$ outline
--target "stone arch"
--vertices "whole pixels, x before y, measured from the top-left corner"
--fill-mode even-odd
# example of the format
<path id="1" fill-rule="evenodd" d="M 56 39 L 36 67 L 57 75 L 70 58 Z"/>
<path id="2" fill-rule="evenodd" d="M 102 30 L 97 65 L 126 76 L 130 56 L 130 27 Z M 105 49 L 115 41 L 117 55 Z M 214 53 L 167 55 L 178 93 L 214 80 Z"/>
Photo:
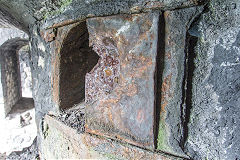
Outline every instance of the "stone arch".
<path id="1" fill-rule="evenodd" d="M 1 73 L 2 92 L 1 101 L 3 102 L 4 106 L 4 112 L 5 116 L 9 113 L 14 105 L 20 100 L 22 96 L 21 89 L 21 81 L 19 69 L 19 62 L 18 58 L 19 58 L 17 54 L 20 49 L 24 46 L 28 44 L 28 40 L 26 39 L 18 38 L 14 38 L 7 41 L 0 46 L 0 53 Z"/>

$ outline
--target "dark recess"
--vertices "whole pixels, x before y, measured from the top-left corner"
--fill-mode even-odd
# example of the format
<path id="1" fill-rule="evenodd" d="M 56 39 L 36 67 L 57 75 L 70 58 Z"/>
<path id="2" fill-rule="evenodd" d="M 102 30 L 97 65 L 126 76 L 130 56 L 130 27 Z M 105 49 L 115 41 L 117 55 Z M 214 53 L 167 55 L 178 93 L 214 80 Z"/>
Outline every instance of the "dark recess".
<path id="1" fill-rule="evenodd" d="M 201 34 L 198 27 L 199 21 L 201 19 L 201 15 L 204 13 L 208 12 L 208 6 L 207 8 L 208 1 L 204 2 L 205 1 L 201 2 L 201 5 L 205 5 L 203 10 L 199 15 L 195 17 L 188 29 L 186 33 L 185 46 L 185 52 L 184 71 L 184 75 L 182 85 L 182 93 L 181 114 L 181 120 L 183 128 L 183 135 L 180 143 L 180 147 L 184 150 L 185 144 L 187 140 L 189 131 L 188 124 L 190 120 L 190 116 L 192 107 L 192 95 L 193 79 L 195 67 L 194 60 L 196 57 L 195 48 L 197 45 L 198 39 L 201 35 Z"/>
<path id="2" fill-rule="evenodd" d="M 192 36 L 187 32 L 186 36 L 185 47 L 185 59 L 184 66 L 185 70 L 184 71 L 184 75 L 182 87 L 182 96 L 181 113 L 181 117 L 183 128 L 183 136 L 181 144 L 180 144 L 183 150 L 184 149 L 184 145 L 188 137 L 188 124 L 190 119 L 190 115 L 192 106 L 192 82 L 194 74 L 195 65 L 194 64 L 194 60 L 196 56 L 194 50 L 194 49 L 197 44 L 198 38 L 194 36 Z"/>
<path id="3" fill-rule="evenodd" d="M 161 15 L 160 13 L 158 28 L 158 43 L 156 61 L 156 66 L 154 79 L 155 81 L 155 101 L 154 116 L 155 114 L 154 120 L 155 118 L 154 127 L 154 145 L 156 150 L 157 148 L 157 142 L 159 126 L 161 111 L 161 91 L 162 83 L 162 78 L 164 67 L 165 48 L 165 22 L 164 15 L 163 11 Z"/>
<path id="4" fill-rule="evenodd" d="M 97 64 L 99 57 L 89 46 L 89 36 L 86 24 L 87 23 L 83 22 L 78 25 L 69 31 L 68 35 L 64 40 L 60 54 L 61 55 L 60 64 L 60 109 L 66 109 L 71 107 L 83 101 L 85 97 L 85 77 L 86 73 L 90 72 L 93 67 Z"/>

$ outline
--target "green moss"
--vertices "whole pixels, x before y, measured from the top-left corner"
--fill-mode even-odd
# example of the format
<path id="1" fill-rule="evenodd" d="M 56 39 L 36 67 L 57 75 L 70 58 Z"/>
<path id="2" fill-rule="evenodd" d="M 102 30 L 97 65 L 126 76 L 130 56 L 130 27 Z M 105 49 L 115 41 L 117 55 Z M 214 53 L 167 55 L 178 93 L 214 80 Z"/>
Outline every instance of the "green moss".
<path id="1" fill-rule="evenodd" d="M 45 140 L 46 138 L 49 134 L 49 128 L 48 124 L 44 124 L 44 127 L 43 134 Z"/>
<path id="2" fill-rule="evenodd" d="M 167 139 L 167 133 L 166 128 L 162 121 L 160 121 L 159 125 L 158 138 L 157 149 L 159 150 L 166 151 L 170 152 L 171 150 L 168 144 Z"/>
<path id="3" fill-rule="evenodd" d="M 58 8 L 57 9 L 53 9 L 45 12 L 44 16 L 43 17 L 44 19 L 48 19 L 46 18 L 50 17 L 63 13 L 64 9 L 72 3 L 72 0 L 61 0 L 56 3 L 54 8 Z"/>
<path id="4" fill-rule="evenodd" d="M 108 159 L 113 160 L 119 159 L 114 155 L 109 153 L 104 153 L 106 154 L 102 154 Z"/>
<path id="5" fill-rule="evenodd" d="M 96 148 L 92 147 L 90 148 L 89 149 L 91 155 L 95 155 L 96 153 L 101 155 L 105 158 L 104 159 L 114 160 L 119 159 L 116 155 L 110 153 L 102 152 L 101 150 L 101 152 L 94 149 Z"/>

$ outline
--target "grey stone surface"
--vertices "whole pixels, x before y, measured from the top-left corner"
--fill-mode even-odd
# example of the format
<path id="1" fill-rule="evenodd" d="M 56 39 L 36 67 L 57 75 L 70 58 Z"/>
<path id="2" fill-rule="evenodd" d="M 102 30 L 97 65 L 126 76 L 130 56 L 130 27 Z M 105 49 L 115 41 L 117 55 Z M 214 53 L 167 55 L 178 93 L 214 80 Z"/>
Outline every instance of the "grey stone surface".
<path id="1" fill-rule="evenodd" d="M 28 35 L 22 31 L 19 30 L 15 28 L 0 28 L 0 46 L 6 41 L 12 38 L 16 38 L 17 37 L 28 39 Z M 2 85 L 3 85 L 1 81 L 0 82 L 0 117 L 4 117 L 5 116 L 4 113 L 5 112 L 4 109 L 4 105 L 3 94 Z M 0 18 L 1 20 L 1 16 Z"/>
<path id="2" fill-rule="evenodd" d="M 24 32 L 18 29 L 14 28 L 0 28 L 0 37 L 1 37 L 0 41 L 0 45 L 2 45 L 5 41 L 10 40 L 10 39 L 20 37 L 18 38 L 28 39 L 28 35 Z"/>
<path id="3" fill-rule="evenodd" d="M 28 33 L 29 29 L 29 25 L 34 23 L 36 20 L 33 15 L 33 14 L 35 7 L 39 7 L 39 5 L 37 5 L 37 1 L 35 2 L 31 0 L 30 1 L 22 0 L 10 0 L 12 1 L 5 0 L 1 0 L 0 3 L 0 17 L 4 17 L 5 20 L 1 20 L 3 21 L 2 24 L 4 26 L 8 26 L 9 22 L 11 26 L 14 26 Z"/>
<path id="4" fill-rule="evenodd" d="M 24 148 L 22 151 L 18 151 L 12 152 L 9 156 L 5 157 L 6 159 L 7 160 L 17 160 L 15 159 L 22 160 L 31 160 L 35 159 L 35 160 L 39 159 L 39 156 L 37 142 L 37 138 L 35 138 L 31 146 L 29 147 Z"/>
<path id="5" fill-rule="evenodd" d="M 165 27 L 162 34 L 159 41 L 163 41 L 160 47 L 159 53 L 160 55 L 158 60 L 160 64 L 159 71 L 159 75 L 161 79 L 161 82 L 159 81 L 160 88 L 157 89 L 160 90 L 158 97 L 161 98 L 161 103 L 157 105 L 160 109 L 159 111 L 160 113 L 158 137 L 158 142 L 157 149 L 175 154 L 182 156 L 186 156 L 183 151 L 184 136 L 185 132 L 184 127 L 185 110 L 184 105 L 184 94 L 182 90 L 184 84 L 185 70 L 186 70 L 185 61 L 187 57 L 185 54 L 186 39 L 187 37 L 186 32 L 194 18 L 200 14 L 202 10 L 202 6 L 197 8 L 189 8 L 170 11 L 164 12 L 164 16 L 165 24 L 161 24 Z"/>
<path id="6" fill-rule="evenodd" d="M 120 14 L 127 14 L 145 12 L 149 11 L 153 9 L 170 10 L 178 8 L 183 8 L 197 5 L 207 1 L 205 0 L 194 0 L 196 1 L 188 0 L 123 0 L 119 1 L 103 0 L 72 0 L 72 3 L 61 12 L 57 12 L 60 14 L 53 14 L 47 18 L 47 20 L 44 25 L 44 28 L 62 22 L 69 20 L 74 20 L 78 19 L 79 20 L 88 18 L 93 17 L 99 17 Z"/>
<path id="7" fill-rule="evenodd" d="M 223 0 L 212 0 L 208 6 L 208 10 L 195 21 L 197 22 L 193 27 L 199 37 L 197 44 L 195 47 L 194 72 L 192 82 L 192 101 L 190 119 L 188 126 L 189 129 L 188 138 L 186 145 L 187 152 L 194 159 L 240 159 L 240 136 L 239 132 L 240 126 L 240 86 L 240 44 L 240 21 L 238 17 L 240 16 L 240 2 L 236 0 L 225 1 Z"/>
<path id="8" fill-rule="evenodd" d="M 46 44 L 44 40 L 41 37 L 39 31 L 38 25 L 34 25 L 31 29 L 30 36 L 31 34 L 30 43 L 30 49 L 31 53 L 30 62 L 31 60 L 30 66 L 32 71 L 33 83 L 32 85 L 33 89 L 33 97 L 35 104 L 36 119 L 36 123 L 38 131 L 38 137 L 37 135 L 38 140 L 38 144 L 40 147 L 41 141 L 41 136 L 39 136 L 42 132 L 42 128 L 43 118 L 45 114 L 52 110 L 56 109 L 55 105 L 52 100 L 51 79 L 51 73 L 52 69 L 51 62 L 50 47 L 50 43 Z"/>
<path id="9" fill-rule="evenodd" d="M 3 92 L 4 105 L 4 109 L 5 115 L 7 115 L 11 109 L 21 97 L 21 89 L 20 74 L 19 70 L 18 57 L 17 53 L 20 48 L 25 45 L 29 42 L 25 39 L 18 38 L 14 38 L 7 41 L 3 44 L 1 45 L 0 49 L 0 53 L 1 73 L 1 80 Z"/>
<path id="10" fill-rule="evenodd" d="M 0 1 L 1 6 L 0 4 L 0 28 L 5 28 L 9 27 L 14 28 L 16 27 L 24 30 L 24 28 L 22 26 L 21 22 L 17 21 L 9 12 L 4 9 L 3 9 L 1 5 L 2 5 Z M 25 30 L 27 30 L 26 28 Z"/>
<path id="11" fill-rule="evenodd" d="M 60 121 L 61 121 L 66 125 L 77 130 L 78 133 L 84 133 L 85 131 L 85 106 L 83 105 L 76 105 L 71 108 L 67 110 L 61 112 L 56 118 Z"/>
<path id="12" fill-rule="evenodd" d="M 19 57 L 19 65 L 21 80 L 21 87 L 22 97 L 32 97 L 32 77 L 30 65 L 30 61 L 29 57 L 30 57 L 29 47 L 28 45 L 21 48 L 18 53 Z"/>
<path id="13" fill-rule="evenodd" d="M 164 136 L 168 136 L 166 142 L 172 153 L 183 155 L 182 148 L 192 159 L 239 159 L 240 137 L 238 130 L 240 129 L 239 123 L 240 93 L 239 76 L 240 66 L 239 62 L 240 48 L 240 22 L 239 18 L 240 14 L 240 2 L 236 0 L 211 0 L 208 5 L 200 16 L 196 17 L 200 12 L 193 8 L 173 10 L 177 8 L 189 7 L 195 4 L 185 0 L 172 1 L 172 0 L 157 1 L 129 0 L 118 1 L 84 0 L 73 0 L 71 4 L 66 6 L 58 4 L 59 0 L 54 3 L 45 0 L 37 1 L 16 0 L 12 1 L 3 0 L 0 4 L 4 4 L 3 8 L 11 7 L 7 11 L 12 14 L 17 21 L 23 19 L 23 25 L 26 29 L 30 23 L 35 25 L 30 26 L 31 44 L 31 68 L 33 72 L 33 95 L 36 107 L 36 116 L 39 132 L 42 135 L 42 121 L 45 114 L 56 109 L 56 105 L 52 99 L 52 85 L 51 81 L 53 69 L 52 65 L 51 44 L 44 41 L 41 37 L 40 30 L 60 22 L 64 22 L 66 24 L 89 17 L 106 16 L 114 14 L 147 12 L 151 8 L 166 10 L 172 9 L 166 12 L 170 16 L 165 23 L 172 26 L 166 28 L 166 35 L 170 39 L 169 46 L 166 45 L 165 69 L 162 76 L 166 77 L 173 72 L 170 90 L 166 96 L 172 96 L 166 108 L 166 114 L 165 119 L 168 135 L 164 130 Z M 33 22 L 44 18 L 48 19 L 46 21 L 42 20 L 43 25 Z M 18 9 L 13 5 L 20 1 L 23 2 Z M 171 53 L 172 59 L 168 60 L 169 53 Z M 191 27 L 187 34 L 187 29 L 191 24 Z M 24 19 L 26 14 L 31 17 Z M 196 44 L 190 40 L 197 40 Z M 190 60 L 194 60 L 191 67 Z M 157 149 L 164 150 L 161 146 Z M 39 136 L 40 142 L 41 144 L 41 136 Z M 186 143 L 183 147 L 183 145 L 186 139 Z M 185 44 L 187 40 L 189 44 Z M 166 84 L 170 84 L 168 80 Z"/>
<path id="14" fill-rule="evenodd" d="M 206 0 L 150 0 L 123 0 L 119 1 L 101 0 L 41 0 L 35 1 L 37 0 L 0 0 L 0 16 L 2 20 L 0 23 L 1 26 L 9 26 L 8 24 L 12 25 L 21 29 L 27 32 L 29 31 L 29 25 L 33 25 L 37 21 L 41 20 L 50 19 L 49 24 L 53 24 L 59 22 L 70 19 L 80 19 L 88 17 L 97 16 L 104 16 L 117 14 L 124 13 L 137 13 L 148 10 L 153 8 L 164 9 L 170 9 L 186 7 L 192 6 L 201 3 Z M 51 18 L 56 17 L 53 19 Z"/>

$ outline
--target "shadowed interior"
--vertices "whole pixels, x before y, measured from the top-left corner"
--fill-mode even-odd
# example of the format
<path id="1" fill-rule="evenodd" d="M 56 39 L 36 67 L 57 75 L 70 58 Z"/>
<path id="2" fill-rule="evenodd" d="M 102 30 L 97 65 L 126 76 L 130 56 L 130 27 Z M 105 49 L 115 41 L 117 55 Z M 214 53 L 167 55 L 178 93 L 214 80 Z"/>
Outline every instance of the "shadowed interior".
<path id="1" fill-rule="evenodd" d="M 93 67 L 97 64 L 99 57 L 89 46 L 89 36 L 86 24 L 86 22 L 84 22 L 71 29 L 69 32 L 63 43 L 61 52 L 60 67 L 60 109 L 66 109 L 71 107 L 74 105 L 79 103 L 83 101 L 85 97 L 85 77 L 86 73 L 90 72 Z"/>

